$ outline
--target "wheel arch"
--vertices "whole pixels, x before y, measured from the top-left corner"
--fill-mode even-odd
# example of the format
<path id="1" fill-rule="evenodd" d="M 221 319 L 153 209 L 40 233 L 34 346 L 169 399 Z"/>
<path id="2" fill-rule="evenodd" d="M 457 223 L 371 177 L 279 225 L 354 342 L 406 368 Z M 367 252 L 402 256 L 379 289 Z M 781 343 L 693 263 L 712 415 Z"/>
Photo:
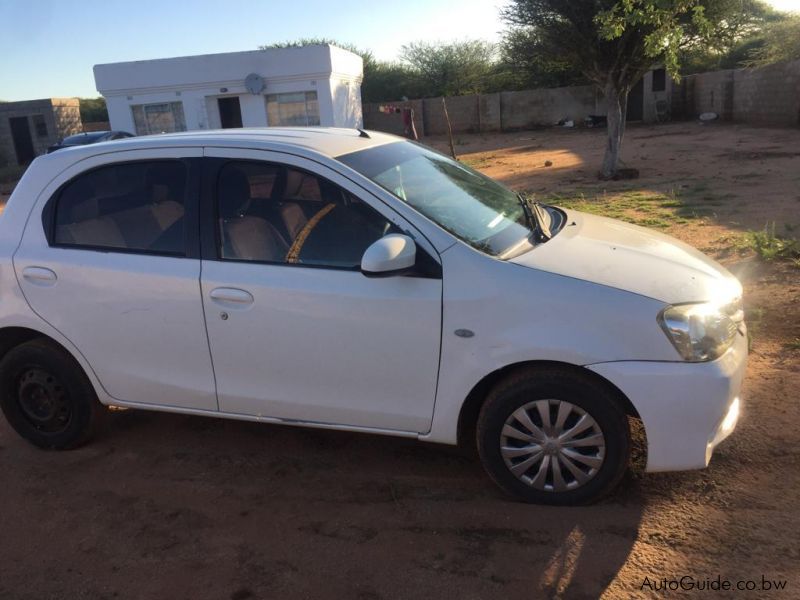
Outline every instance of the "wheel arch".
<path id="1" fill-rule="evenodd" d="M 459 413 L 457 433 L 458 445 L 464 447 L 474 446 L 476 426 L 480 410 L 490 390 L 500 381 L 522 370 L 549 369 L 557 368 L 595 381 L 606 387 L 617 400 L 626 415 L 641 420 L 639 413 L 626 395 L 616 386 L 611 382 L 598 374 L 581 366 L 558 361 L 535 360 L 514 363 L 498 369 L 486 375 L 471 390 L 462 405 Z"/>
<path id="2" fill-rule="evenodd" d="M 40 331 L 35 330 L 27 327 L 13 326 L 0 328 L 0 360 L 2 360 L 10 350 L 22 344 L 37 338 L 44 338 L 58 345 L 66 351 L 69 352 L 64 346 L 54 339 Z"/>
<path id="3" fill-rule="evenodd" d="M 10 350 L 32 340 L 37 339 L 45 340 L 63 350 L 67 355 L 71 357 L 76 364 L 82 371 L 100 397 L 103 390 L 95 380 L 94 375 L 84 364 L 83 357 L 79 355 L 63 343 L 53 337 L 42 331 L 28 327 L 22 326 L 6 326 L 0 328 L 0 362 Z"/>

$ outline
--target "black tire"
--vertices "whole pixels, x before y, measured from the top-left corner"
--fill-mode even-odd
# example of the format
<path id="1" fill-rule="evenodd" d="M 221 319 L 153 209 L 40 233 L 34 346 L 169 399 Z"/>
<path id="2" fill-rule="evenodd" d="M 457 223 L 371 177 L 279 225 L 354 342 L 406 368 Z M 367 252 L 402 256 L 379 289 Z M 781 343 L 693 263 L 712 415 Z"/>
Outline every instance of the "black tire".
<path id="1" fill-rule="evenodd" d="M 488 395 L 479 414 L 476 432 L 478 451 L 485 469 L 493 480 L 506 492 L 525 502 L 555 505 L 577 505 L 593 503 L 604 497 L 617 485 L 627 469 L 630 455 L 630 433 L 627 418 L 614 391 L 591 377 L 574 370 L 548 367 L 528 369 L 514 373 L 497 384 Z M 526 411 L 535 425 L 543 426 L 543 419 L 537 415 L 540 407 L 550 416 L 549 425 L 557 425 L 556 412 L 563 402 L 565 412 L 570 411 L 565 423 L 575 426 L 585 411 L 594 422 L 593 429 L 574 435 L 573 442 L 582 438 L 602 439 L 604 446 L 577 449 L 580 454 L 587 453 L 592 460 L 602 460 L 598 469 L 571 459 L 571 464 L 581 467 L 581 481 L 568 470 L 559 446 L 553 447 L 555 435 L 546 437 L 547 442 L 540 444 L 534 441 L 518 441 L 513 437 L 505 436 L 507 458 L 501 451 L 501 440 L 507 420 L 520 408 L 527 407 Z M 544 479 L 535 484 L 543 460 L 535 460 L 531 453 L 518 458 L 509 457 L 508 444 L 514 444 L 512 451 L 535 443 L 543 453 L 558 454 L 560 462 L 546 462 Z M 553 490 L 555 474 L 553 464 L 559 465 L 560 491 Z M 527 469 L 519 476 L 511 472 L 512 467 Z M 527 458 L 534 461 L 529 468 L 520 464 Z M 516 430 L 524 429 L 518 421 L 511 421 Z M 530 404 L 541 400 L 550 400 L 556 402 Z M 576 449 L 571 447 L 567 449 L 574 458 Z M 564 481 L 572 488 L 566 489 Z"/>
<path id="2" fill-rule="evenodd" d="M 80 366 L 63 348 L 45 339 L 34 339 L 10 350 L 0 362 L 0 407 L 9 423 L 19 435 L 40 448 L 64 450 L 75 448 L 87 442 L 96 431 L 106 410 L 100 403 L 90 382 Z"/>

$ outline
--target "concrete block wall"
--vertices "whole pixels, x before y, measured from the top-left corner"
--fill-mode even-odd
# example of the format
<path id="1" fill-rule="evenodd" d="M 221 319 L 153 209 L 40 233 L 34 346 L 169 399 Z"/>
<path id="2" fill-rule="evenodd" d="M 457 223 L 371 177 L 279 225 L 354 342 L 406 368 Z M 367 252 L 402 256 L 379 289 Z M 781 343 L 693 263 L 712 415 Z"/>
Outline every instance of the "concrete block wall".
<path id="1" fill-rule="evenodd" d="M 737 70 L 734 74 L 734 83 L 733 120 L 776 125 L 800 125 L 800 60 L 751 70 Z"/>
<path id="2" fill-rule="evenodd" d="M 480 131 L 480 95 L 446 97 L 447 111 L 453 132 L 475 133 Z M 425 99 L 424 108 L 424 121 L 427 134 L 434 135 L 447 133 L 447 127 L 441 98 Z"/>
<path id="3" fill-rule="evenodd" d="M 681 112 L 689 118 L 706 112 L 718 113 L 723 120 L 733 120 L 734 70 L 723 70 L 693 75 L 683 78 L 682 85 L 686 85 L 686 109 Z"/>
<path id="4" fill-rule="evenodd" d="M 16 165 L 18 161 L 11 133 L 9 118 L 26 117 L 34 151 L 37 156 L 45 153 L 48 146 L 57 143 L 64 136 L 80 132 L 82 127 L 80 117 L 79 102 L 78 98 L 54 98 L 37 100 L 4 103 L 0 104 L 0 165 L 5 164 Z M 47 131 L 47 135 L 39 135 L 34 124 L 34 115 L 42 115 Z"/>
<path id="5" fill-rule="evenodd" d="M 656 102 L 663 99 L 671 106 L 671 119 L 692 119 L 705 112 L 715 112 L 724 120 L 771 125 L 800 125 L 800 60 L 756 69 L 724 70 L 685 76 L 677 84 L 668 78 L 665 91 L 652 91 L 652 71 L 644 75 L 643 121 L 650 122 L 657 120 Z M 606 108 L 602 95 L 592 86 L 574 86 L 454 97 L 447 97 L 448 111 L 454 133 L 505 131 L 551 125 L 565 118 L 580 122 L 589 114 L 605 114 Z M 447 133 L 440 97 L 411 101 L 415 109 L 418 135 Z M 401 134 L 403 130 L 401 115 L 387 115 L 377 112 L 377 104 L 364 104 L 364 127 Z"/>
<path id="6" fill-rule="evenodd" d="M 501 97 L 499 93 L 491 94 L 479 95 L 480 106 L 479 119 L 480 117 L 479 131 L 498 131 L 502 130 L 502 126 Z"/>
<path id="7" fill-rule="evenodd" d="M 380 106 L 387 106 L 403 108 L 409 105 L 413 108 L 415 125 L 419 137 L 426 135 L 425 125 L 423 121 L 424 105 L 424 101 L 420 99 L 407 102 L 367 103 L 362 106 L 364 125 L 365 128 L 390 133 L 396 135 L 403 135 L 404 128 L 402 115 L 397 113 L 385 113 L 380 111 Z"/>
<path id="8" fill-rule="evenodd" d="M 550 88 L 500 93 L 501 102 L 502 130 L 524 129 L 545 125 L 552 125 L 563 119 L 570 119 L 579 124 L 586 116 L 597 112 L 596 94 L 594 86 L 574 86 L 572 87 Z"/>
<path id="9" fill-rule="evenodd" d="M 800 60 L 753 69 L 724 70 L 691 75 L 683 78 L 672 97 L 673 116 L 681 118 L 694 118 L 705 112 L 715 112 L 724 120 L 770 125 L 800 125 Z"/>
<path id="10" fill-rule="evenodd" d="M 110 122 L 106 121 L 102 122 L 83 122 L 83 131 L 88 132 L 105 131 L 110 130 Z"/>
<path id="11" fill-rule="evenodd" d="M 83 126 L 80 114 L 79 100 L 75 98 L 64 99 L 56 98 L 51 99 L 52 109 L 57 137 L 60 139 L 67 136 L 83 132 Z"/>
<path id="12" fill-rule="evenodd" d="M 598 98 L 593 86 L 568 87 L 447 97 L 446 103 L 453 133 L 472 133 L 513 130 L 553 124 L 562 119 L 572 119 L 579 122 L 589 114 L 601 114 L 604 109 L 602 98 Z M 439 135 L 448 133 L 442 105 L 442 97 L 409 101 L 415 112 L 416 129 L 419 135 Z M 379 106 L 384 105 L 403 107 L 407 105 L 403 102 L 364 104 L 363 109 L 365 127 L 400 135 L 403 131 L 402 118 L 400 114 L 386 114 L 379 111 Z"/>

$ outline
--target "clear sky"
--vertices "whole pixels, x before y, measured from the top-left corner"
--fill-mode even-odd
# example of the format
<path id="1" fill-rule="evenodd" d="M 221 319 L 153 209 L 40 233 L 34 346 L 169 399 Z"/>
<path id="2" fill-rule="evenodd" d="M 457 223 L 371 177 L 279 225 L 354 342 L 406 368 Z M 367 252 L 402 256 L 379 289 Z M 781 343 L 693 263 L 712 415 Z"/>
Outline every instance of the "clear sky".
<path id="1" fill-rule="evenodd" d="M 256 49 L 259 45 L 305 37 L 330 37 L 370 49 L 381 59 L 395 59 L 402 44 L 417 40 L 445 40 L 478 38 L 496 41 L 504 26 L 499 17 L 499 9 L 506 1 L 499 0 L 245 0 L 0 0 L 0 100 L 16 100 L 64 96 L 97 96 L 91 66 L 101 63 Z M 768 0 L 783 10 L 800 10 L 800 0 Z"/>
<path id="2" fill-rule="evenodd" d="M 765 0 L 777 9 L 787 11 L 800 11 L 800 0 Z"/>

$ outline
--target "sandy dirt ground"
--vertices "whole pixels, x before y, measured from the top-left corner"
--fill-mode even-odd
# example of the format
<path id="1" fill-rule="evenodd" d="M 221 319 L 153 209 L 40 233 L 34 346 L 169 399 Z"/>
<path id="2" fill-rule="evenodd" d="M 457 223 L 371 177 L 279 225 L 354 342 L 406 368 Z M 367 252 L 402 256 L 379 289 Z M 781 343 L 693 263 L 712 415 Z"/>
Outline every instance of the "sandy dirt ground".
<path id="1" fill-rule="evenodd" d="M 623 155 L 627 165 L 642 170 L 638 181 L 600 183 L 594 176 L 604 144 L 603 131 L 551 130 L 488 136 L 457 136 L 458 155 L 493 177 L 543 198 L 648 224 L 688 241 L 721 260 L 739 275 L 745 285 L 747 314 L 753 336 L 742 420 L 734 435 L 717 449 L 709 469 L 694 472 L 647 475 L 634 466 L 614 495 L 596 506 L 580 508 L 536 507 L 510 501 L 491 484 L 472 455 L 453 449 L 405 440 L 132 411 L 114 412 L 107 432 L 92 445 L 67 453 L 45 453 L 22 442 L 0 418 L 0 599 L 143 598 L 195 599 L 306 598 L 398 599 L 403 598 L 663 598 L 642 583 L 690 576 L 698 580 L 755 581 L 758 589 L 748 592 L 686 592 L 687 597 L 799 598 L 800 586 L 800 268 L 789 261 L 762 262 L 747 248 L 747 232 L 775 222 L 775 232 L 789 236 L 800 223 L 800 131 L 689 123 L 629 128 Z M 786 591 L 762 590 L 762 580 L 787 580 Z"/>

